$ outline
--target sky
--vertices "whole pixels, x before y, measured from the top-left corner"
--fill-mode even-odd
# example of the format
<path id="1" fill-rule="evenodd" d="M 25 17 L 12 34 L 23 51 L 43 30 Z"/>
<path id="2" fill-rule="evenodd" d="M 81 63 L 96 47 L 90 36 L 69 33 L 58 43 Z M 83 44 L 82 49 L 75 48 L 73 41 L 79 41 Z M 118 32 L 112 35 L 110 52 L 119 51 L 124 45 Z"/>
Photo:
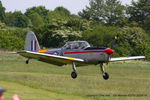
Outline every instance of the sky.
<path id="1" fill-rule="evenodd" d="M 3 5 L 6 9 L 6 12 L 13 11 L 11 12 L 18 11 L 22 11 L 24 13 L 28 7 L 29 8 L 30 8 L 34 6 L 40 6 L 40 5 L 44 6 L 48 9 L 50 10 L 54 10 L 56 7 L 61 6 L 62 6 L 68 9 L 72 14 L 76 14 L 87 6 L 89 5 L 89 0 L 1 0 Z M 131 1 L 133 0 L 120 0 L 122 3 L 122 4 L 126 5 L 124 4 L 131 4 Z M 136 1 L 138 0 L 134 0 Z"/>

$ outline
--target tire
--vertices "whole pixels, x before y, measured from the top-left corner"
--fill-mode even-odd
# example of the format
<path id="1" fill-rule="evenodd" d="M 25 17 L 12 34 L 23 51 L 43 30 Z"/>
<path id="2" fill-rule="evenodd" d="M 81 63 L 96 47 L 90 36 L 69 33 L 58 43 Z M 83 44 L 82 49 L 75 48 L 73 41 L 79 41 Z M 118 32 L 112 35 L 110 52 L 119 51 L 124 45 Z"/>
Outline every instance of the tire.
<path id="1" fill-rule="evenodd" d="M 71 75 L 71 76 L 73 79 L 77 78 L 77 73 L 76 72 L 72 72 Z"/>
<path id="2" fill-rule="evenodd" d="M 30 61 L 26 60 L 26 64 L 30 63 L 28 62 Z"/>
<path id="3" fill-rule="evenodd" d="M 109 75 L 106 71 L 103 75 L 103 77 L 106 81 L 107 80 L 109 79 Z"/>

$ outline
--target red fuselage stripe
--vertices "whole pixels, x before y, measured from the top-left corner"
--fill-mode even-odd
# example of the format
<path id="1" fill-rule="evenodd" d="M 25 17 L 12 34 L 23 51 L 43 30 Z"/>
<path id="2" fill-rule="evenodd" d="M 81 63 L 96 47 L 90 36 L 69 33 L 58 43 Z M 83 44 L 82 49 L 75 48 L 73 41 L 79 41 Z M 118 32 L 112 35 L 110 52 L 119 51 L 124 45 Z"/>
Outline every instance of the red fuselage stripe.
<path id="1" fill-rule="evenodd" d="M 34 45 L 34 51 L 36 51 L 36 40 L 33 42 L 35 42 Z"/>
<path id="2" fill-rule="evenodd" d="M 86 53 L 92 53 L 105 52 L 106 54 L 106 50 L 102 51 L 84 51 L 72 52 L 64 52 L 64 54 L 73 54 Z"/>

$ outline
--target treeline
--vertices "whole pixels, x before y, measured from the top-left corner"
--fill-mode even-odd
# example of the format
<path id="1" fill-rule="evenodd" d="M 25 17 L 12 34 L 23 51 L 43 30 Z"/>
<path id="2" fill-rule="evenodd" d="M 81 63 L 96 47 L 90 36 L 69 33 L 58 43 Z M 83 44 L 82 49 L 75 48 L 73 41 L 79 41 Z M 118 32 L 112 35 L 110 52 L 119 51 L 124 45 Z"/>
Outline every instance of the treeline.
<path id="1" fill-rule="evenodd" d="M 5 12 L 5 6 L 4 8 L 1 2 L 0 3 L 0 48 L 4 49 L 13 50 L 20 50 L 24 48 L 24 41 L 26 32 L 30 30 L 34 31 L 37 36 L 41 46 L 46 48 L 50 48 L 61 47 L 65 42 L 69 41 L 80 40 L 84 40 L 88 41 L 92 45 L 101 46 L 105 46 L 110 47 L 114 36 L 118 34 L 119 35 L 119 39 L 116 44 L 114 50 L 115 48 L 115 54 L 112 56 L 126 56 L 145 55 L 150 60 L 150 27 L 150 4 L 149 0 L 139 0 L 136 2 L 132 1 L 132 5 L 122 5 L 119 0 L 90 0 L 90 4 L 76 15 L 71 14 L 70 11 L 63 7 L 57 7 L 52 11 L 47 9 L 43 6 L 28 8 L 24 14 L 20 11 L 10 12 Z"/>

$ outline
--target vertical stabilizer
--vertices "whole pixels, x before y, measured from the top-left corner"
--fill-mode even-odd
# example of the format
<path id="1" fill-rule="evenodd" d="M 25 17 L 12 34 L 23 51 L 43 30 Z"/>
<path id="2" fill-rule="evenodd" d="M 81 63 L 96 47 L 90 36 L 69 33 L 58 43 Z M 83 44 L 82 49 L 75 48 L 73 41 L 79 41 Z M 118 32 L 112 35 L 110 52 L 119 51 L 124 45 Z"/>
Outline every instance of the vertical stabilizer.
<path id="1" fill-rule="evenodd" d="M 35 34 L 33 33 L 35 32 L 29 31 L 26 36 L 25 43 L 25 50 L 29 51 L 38 52 L 40 49 L 40 47 L 37 39 Z"/>

